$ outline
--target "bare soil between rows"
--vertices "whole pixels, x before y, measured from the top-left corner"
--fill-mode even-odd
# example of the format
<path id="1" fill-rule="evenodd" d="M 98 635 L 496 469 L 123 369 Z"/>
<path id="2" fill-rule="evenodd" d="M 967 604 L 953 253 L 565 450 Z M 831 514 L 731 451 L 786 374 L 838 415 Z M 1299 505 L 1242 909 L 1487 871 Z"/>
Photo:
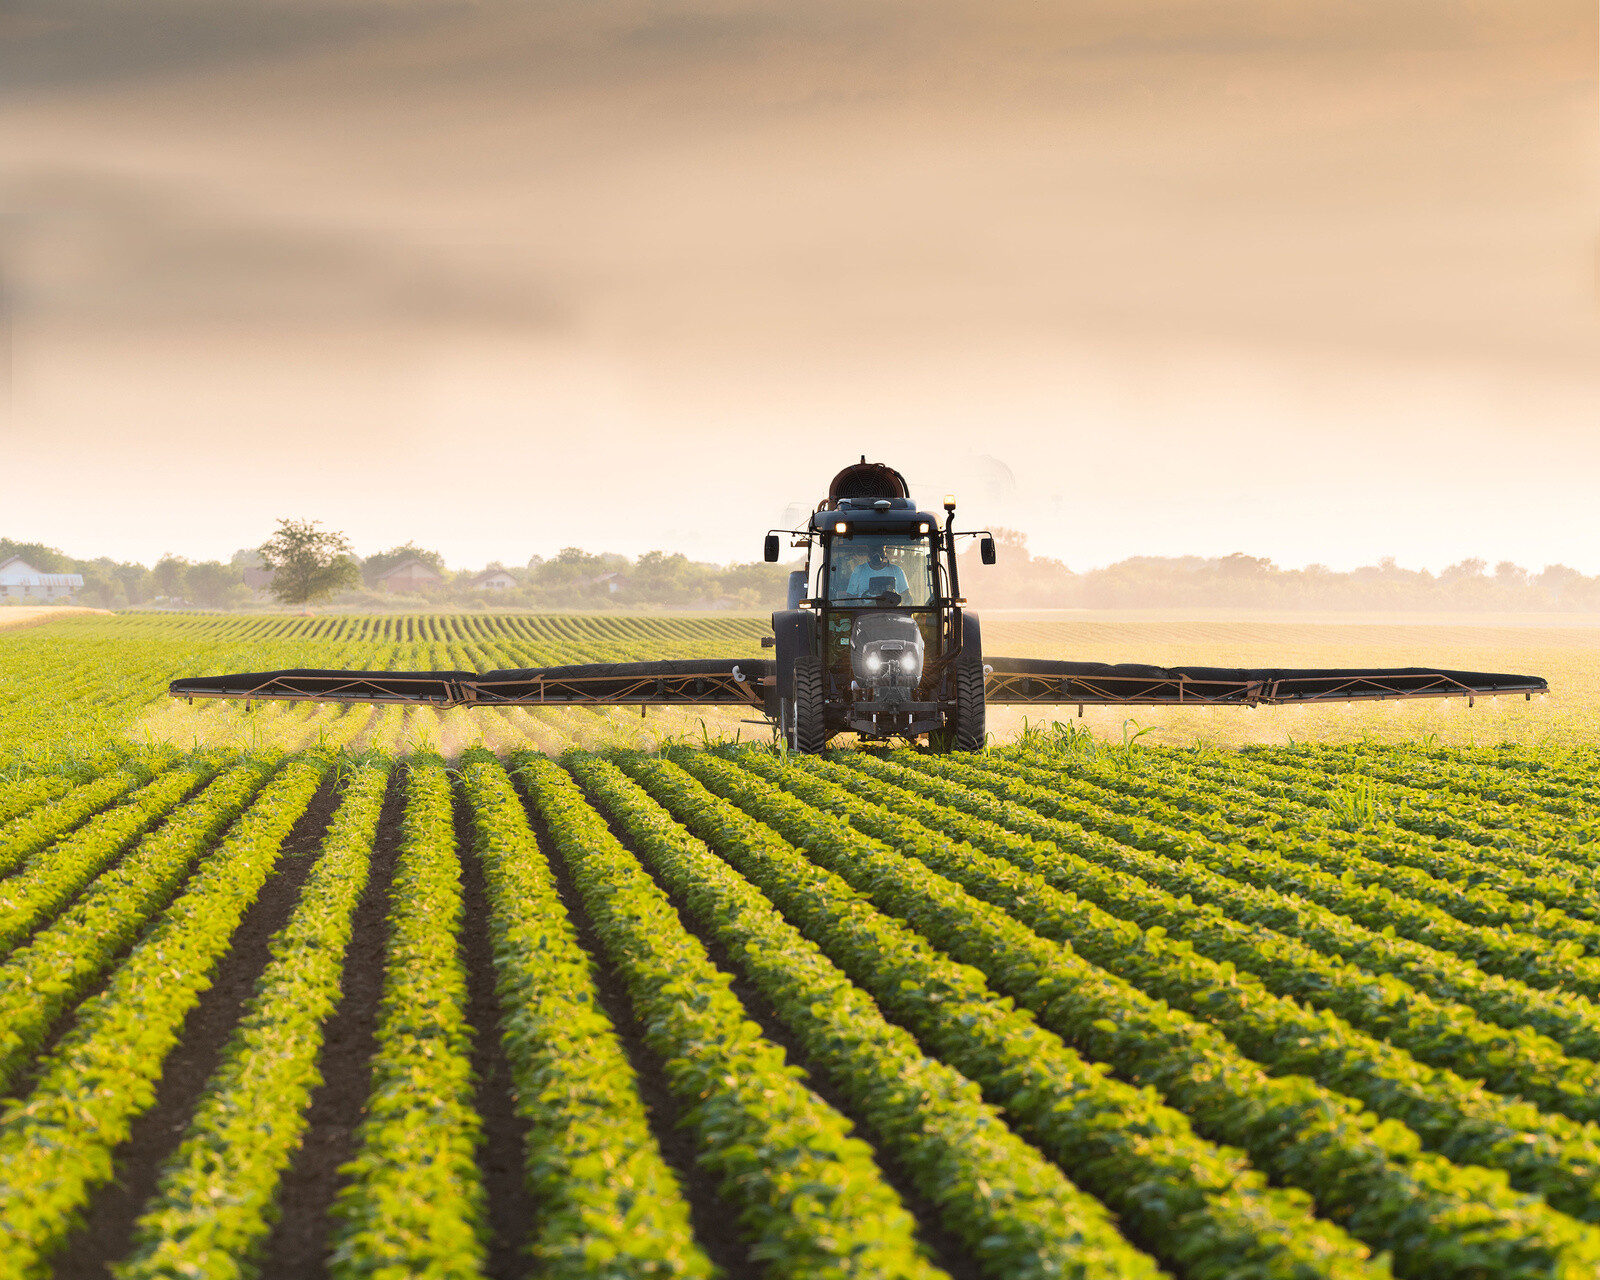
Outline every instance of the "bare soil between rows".
<path id="1" fill-rule="evenodd" d="M 323 1280 L 331 1241 L 329 1213 L 340 1185 L 339 1168 L 354 1155 L 354 1138 L 366 1104 L 383 981 L 389 895 L 399 843 L 404 804 L 403 770 L 396 768 L 391 774 L 377 828 L 368 882 L 352 918 L 352 930 L 343 972 L 341 1001 L 325 1028 L 323 1048 L 318 1064 L 323 1083 L 313 1092 L 305 1133 L 279 1188 L 280 1216 L 265 1244 L 260 1275 L 278 1280 Z"/>
<path id="2" fill-rule="evenodd" d="M 501 1011 L 496 991 L 496 976 L 485 877 L 474 847 L 474 829 L 464 797 L 457 788 L 454 797 L 455 836 L 463 870 L 463 918 L 460 945 L 467 976 L 468 996 L 467 1019 L 473 1030 L 472 1066 L 476 1085 L 475 1105 L 482 1127 L 477 1160 L 485 1197 L 490 1239 L 485 1271 L 490 1280 L 511 1280 L 528 1272 L 531 1265 L 527 1250 L 537 1225 L 537 1209 L 524 1177 L 523 1163 L 529 1124 L 519 1115 L 510 1064 L 500 1034 Z"/>

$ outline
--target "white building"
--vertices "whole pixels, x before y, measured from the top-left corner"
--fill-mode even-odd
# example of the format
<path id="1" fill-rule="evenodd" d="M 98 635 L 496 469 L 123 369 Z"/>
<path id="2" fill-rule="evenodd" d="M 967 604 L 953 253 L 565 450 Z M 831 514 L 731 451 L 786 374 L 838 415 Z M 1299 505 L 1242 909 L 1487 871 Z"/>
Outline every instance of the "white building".
<path id="1" fill-rule="evenodd" d="M 71 598 L 74 592 L 83 586 L 82 575 L 42 573 L 19 556 L 13 556 L 0 563 L 0 599 L 36 602 Z"/>

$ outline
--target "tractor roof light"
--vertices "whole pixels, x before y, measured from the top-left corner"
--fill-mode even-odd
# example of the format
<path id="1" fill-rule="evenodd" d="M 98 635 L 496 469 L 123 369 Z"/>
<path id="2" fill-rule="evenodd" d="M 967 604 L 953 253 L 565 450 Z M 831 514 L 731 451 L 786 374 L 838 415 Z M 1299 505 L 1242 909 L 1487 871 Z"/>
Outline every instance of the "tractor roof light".
<path id="1" fill-rule="evenodd" d="M 954 495 L 946 493 L 944 500 L 944 509 L 948 512 L 954 511 L 956 504 Z"/>

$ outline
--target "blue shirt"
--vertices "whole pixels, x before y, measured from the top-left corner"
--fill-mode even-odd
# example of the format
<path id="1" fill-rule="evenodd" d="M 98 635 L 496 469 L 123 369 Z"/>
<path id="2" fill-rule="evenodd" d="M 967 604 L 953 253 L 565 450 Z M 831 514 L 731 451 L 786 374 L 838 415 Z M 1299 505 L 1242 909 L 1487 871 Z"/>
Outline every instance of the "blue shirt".
<path id="1" fill-rule="evenodd" d="M 871 579 L 876 578 L 892 578 L 889 589 L 897 593 L 903 603 L 909 596 L 909 589 L 905 575 L 899 567 L 891 563 L 876 569 L 868 562 L 863 561 L 852 573 L 846 588 L 846 597 L 858 599 L 869 598 L 869 593 L 874 596 L 882 592 L 871 593 Z"/>

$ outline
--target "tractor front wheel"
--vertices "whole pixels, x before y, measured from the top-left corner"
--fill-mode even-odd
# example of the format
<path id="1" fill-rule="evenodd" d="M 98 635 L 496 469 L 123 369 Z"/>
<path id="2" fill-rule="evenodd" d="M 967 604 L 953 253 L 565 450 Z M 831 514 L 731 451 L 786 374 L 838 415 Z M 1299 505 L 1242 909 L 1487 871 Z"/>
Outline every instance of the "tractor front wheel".
<path id="1" fill-rule="evenodd" d="M 819 754 L 827 742 L 822 661 L 816 656 L 801 656 L 796 659 L 794 675 L 794 697 L 792 713 L 792 749 L 804 754 Z"/>

